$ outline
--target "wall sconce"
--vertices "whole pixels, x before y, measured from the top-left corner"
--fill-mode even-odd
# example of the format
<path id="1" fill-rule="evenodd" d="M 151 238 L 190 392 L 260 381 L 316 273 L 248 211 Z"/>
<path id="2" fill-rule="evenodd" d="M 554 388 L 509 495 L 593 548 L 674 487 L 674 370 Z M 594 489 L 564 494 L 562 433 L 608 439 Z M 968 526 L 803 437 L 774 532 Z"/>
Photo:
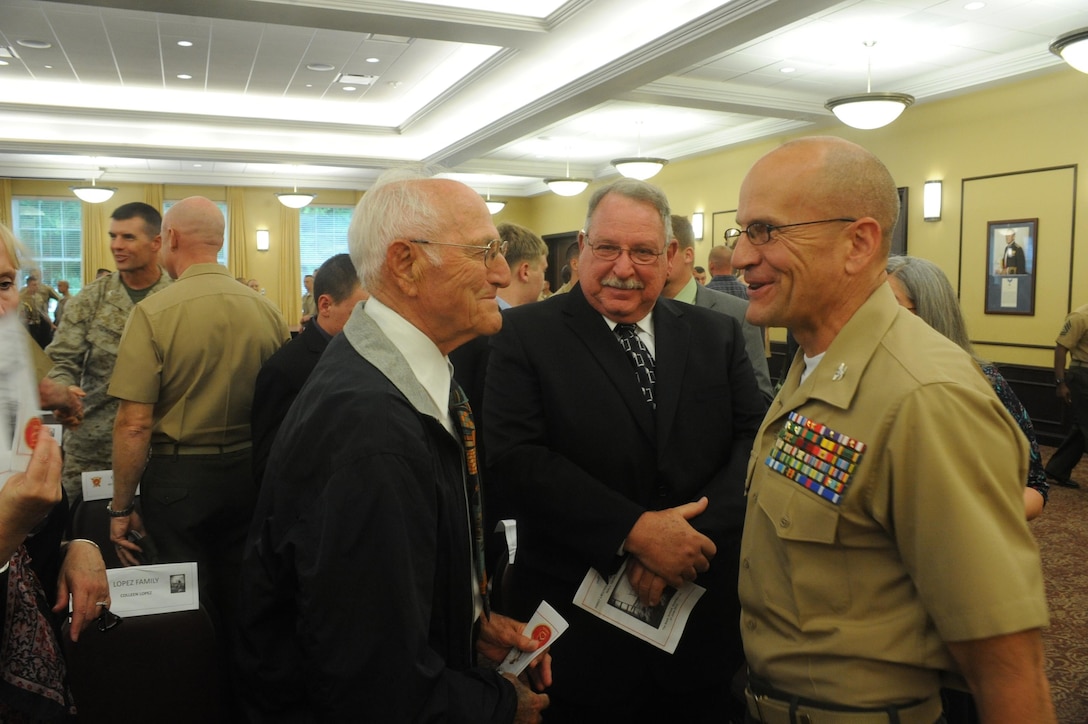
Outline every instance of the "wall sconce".
<path id="1" fill-rule="evenodd" d="M 270 247 L 270 235 L 268 229 L 256 229 L 256 246 L 258 251 L 268 251 Z"/>
<path id="2" fill-rule="evenodd" d="M 941 219 L 942 193 L 942 181 L 938 180 L 932 180 L 924 182 L 923 195 L 923 219 L 926 221 L 936 221 Z"/>
<path id="3" fill-rule="evenodd" d="M 692 214 L 692 227 L 695 240 L 700 241 L 704 238 L 704 212 L 696 212 Z"/>

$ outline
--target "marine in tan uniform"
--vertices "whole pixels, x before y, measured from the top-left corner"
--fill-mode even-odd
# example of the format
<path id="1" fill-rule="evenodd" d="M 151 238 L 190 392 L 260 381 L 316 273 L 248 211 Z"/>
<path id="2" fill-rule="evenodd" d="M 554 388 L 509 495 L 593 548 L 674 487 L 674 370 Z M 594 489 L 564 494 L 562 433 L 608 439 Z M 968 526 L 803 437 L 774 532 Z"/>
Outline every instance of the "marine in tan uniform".
<path id="1" fill-rule="evenodd" d="M 53 325 L 48 316 L 48 308 L 44 305 L 40 293 L 40 280 L 35 275 L 29 275 L 26 279 L 26 286 L 19 292 L 20 311 L 23 321 L 32 336 L 42 349 L 48 345 L 52 337 Z"/>
<path id="2" fill-rule="evenodd" d="M 1081 485 L 1070 477 L 1073 470 L 1088 447 L 1088 304 L 1069 313 L 1055 342 L 1054 366 L 1057 397 L 1064 403 L 1069 405 L 1073 420 L 1072 428 L 1046 465 L 1046 473 L 1060 486 L 1078 489 Z"/>
<path id="3" fill-rule="evenodd" d="M 110 246 L 118 271 L 96 279 L 68 302 L 53 340 L 46 351 L 55 364 L 47 377 L 70 389 L 73 395 L 83 394 L 84 419 L 79 426 L 66 432 L 63 439 L 64 454 L 63 482 L 70 502 L 82 499 L 81 472 L 111 469 L 112 434 L 119 401 L 107 393 L 124 327 L 136 303 L 167 286 L 171 281 L 159 266 L 161 214 L 152 206 L 137 201 L 120 206 L 112 212 L 109 230 Z"/>
<path id="4" fill-rule="evenodd" d="M 141 548 L 125 538 L 131 529 L 147 533 L 155 543 L 159 562 L 195 561 L 199 564 L 200 592 L 221 622 L 230 620 L 243 544 L 255 503 L 257 487 L 252 479 L 250 415 L 255 378 L 262 364 L 289 338 L 281 313 L 262 296 L 235 281 L 225 267 L 214 261 L 223 243 L 224 217 L 211 200 L 192 196 L 173 205 L 164 216 L 162 228 L 162 264 L 176 283 L 136 305 L 120 343 L 109 394 L 121 399 L 113 436 L 114 494 L 111 504 L 111 537 L 125 565 L 138 564 Z M 131 508 L 142 473 L 141 517 Z"/>
<path id="5" fill-rule="evenodd" d="M 757 161 L 742 185 L 737 219 L 744 229 L 729 232 L 736 245 L 734 262 L 749 283 L 749 321 L 790 328 L 802 348 L 761 428 L 749 464 L 747 514 L 741 552 L 741 627 L 750 668 L 749 720 L 785 722 L 933 724 L 941 715 L 941 676 L 962 674 L 977 699 L 982 721 L 1054 722 L 1039 630 L 1048 620 L 1038 552 L 1023 516 L 1022 489 L 1028 463 L 1027 444 L 969 356 L 897 304 L 884 275 L 891 229 L 899 212 L 895 184 L 880 160 L 854 144 L 836 138 L 807 138 L 784 145 Z"/>

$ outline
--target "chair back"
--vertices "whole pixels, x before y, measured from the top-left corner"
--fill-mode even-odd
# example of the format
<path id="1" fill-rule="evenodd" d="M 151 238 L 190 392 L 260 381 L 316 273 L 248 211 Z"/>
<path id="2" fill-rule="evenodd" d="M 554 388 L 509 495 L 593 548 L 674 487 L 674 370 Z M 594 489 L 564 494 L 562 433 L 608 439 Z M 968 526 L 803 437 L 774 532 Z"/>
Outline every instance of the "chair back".
<path id="1" fill-rule="evenodd" d="M 223 661 L 210 618 L 204 608 L 195 610 L 126 617 L 115 627 L 102 632 L 96 624 L 83 631 L 77 643 L 69 639 L 68 623 L 63 624 L 62 643 L 68 667 L 68 677 L 80 721 L 119 724 L 153 721 L 163 724 L 228 722 L 226 690 L 227 662 Z"/>

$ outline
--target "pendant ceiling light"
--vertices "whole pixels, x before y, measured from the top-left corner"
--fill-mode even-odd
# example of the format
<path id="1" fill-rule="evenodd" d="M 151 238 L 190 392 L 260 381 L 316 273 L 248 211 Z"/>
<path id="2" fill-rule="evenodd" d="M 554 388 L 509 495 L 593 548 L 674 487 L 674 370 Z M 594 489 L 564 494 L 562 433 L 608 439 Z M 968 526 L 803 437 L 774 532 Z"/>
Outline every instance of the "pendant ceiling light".
<path id="1" fill-rule="evenodd" d="M 316 198 L 316 194 L 298 192 L 297 188 L 297 184 L 295 184 L 291 193 L 277 193 L 275 194 L 281 204 L 290 208 L 299 209 L 308 205 Z"/>
<path id="2" fill-rule="evenodd" d="M 623 177 L 645 180 L 655 176 L 668 162 L 665 158 L 641 157 L 641 121 L 637 122 L 638 132 L 637 156 L 612 160 L 611 163 Z"/>
<path id="3" fill-rule="evenodd" d="M 868 130 L 879 128 L 889 124 L 916 100 L 908 94 L 889 92 L 871 92 L 871 71 L 872 51 L 875 41 L 868 41 L 863 44 L 869 49 L 866 93 L 832 98 L 825 104 L 825 108 L 831 111 L 844 123 L 854 128 Z"/>
<path id="4" fill-rule="evenodd" d="M 1050 44 L 1049 50 L 1059 56 L 1075 69 L 1081 72 L 1088 73 L 1088 28 L 1084 28 L 1063 34 Z"/>
<path id="5" fill-rule="evenodd" d="M 501 201 L 492 201 L 489 189 L 487 192 L 485 203 L 490 213 L 493 215 L 501 211 L 505 206 L 507 202 Z"/>
<path id="6" fill-rule="evenodd" d="M 96 179 L 92 178 L 92 185 L 72 186 L 68 187 L 78 198 L 87 203 L 95 204 L 105 202 L 113 196 L 117 189 L 114 187 L 98 187 L 96 184 Z M 99 169 L 99 175 L 103 174 L 105 169 Z"/>
<path id="7" fill-rule="evenodd" d="M 555 193 L 562 196 L 575 196 L 585 190 L 590 183 L 590 179 L 570 177 L 570 166 L 569 159 L 566 163 L 566 178 L 548 178 L 544 179 L 544 183 Z"/>

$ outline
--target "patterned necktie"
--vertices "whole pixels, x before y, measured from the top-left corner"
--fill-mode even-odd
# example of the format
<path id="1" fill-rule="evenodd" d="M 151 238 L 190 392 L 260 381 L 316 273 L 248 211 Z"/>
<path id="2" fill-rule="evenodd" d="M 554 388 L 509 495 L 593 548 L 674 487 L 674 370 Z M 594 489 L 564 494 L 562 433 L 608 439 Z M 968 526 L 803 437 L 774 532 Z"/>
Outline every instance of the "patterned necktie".
<path id="1" fill-rule="evenodd" d="M 631 361 L 646 401 L 655 409 L 654 388 L 656 378 L 654 360 L 648 349 L 637 334 L 638 329 L 635 324 L 617 324 L 614 331 Z"/>
<path id="2" fill-rule="evenodd" d="M 456 381 L 451 380 L 450 401 L 450 410 L 461 434 L 464 449 L 467 474 L 465 478 L 474 543 L 473 558 L 485 617 L 490 619 L 490 605 L 488 591 L 488 583 L 485 560 L 482 492 L 482 486 L 477 455 L 475 424 L 469 402 L 463 390 Z"/>

